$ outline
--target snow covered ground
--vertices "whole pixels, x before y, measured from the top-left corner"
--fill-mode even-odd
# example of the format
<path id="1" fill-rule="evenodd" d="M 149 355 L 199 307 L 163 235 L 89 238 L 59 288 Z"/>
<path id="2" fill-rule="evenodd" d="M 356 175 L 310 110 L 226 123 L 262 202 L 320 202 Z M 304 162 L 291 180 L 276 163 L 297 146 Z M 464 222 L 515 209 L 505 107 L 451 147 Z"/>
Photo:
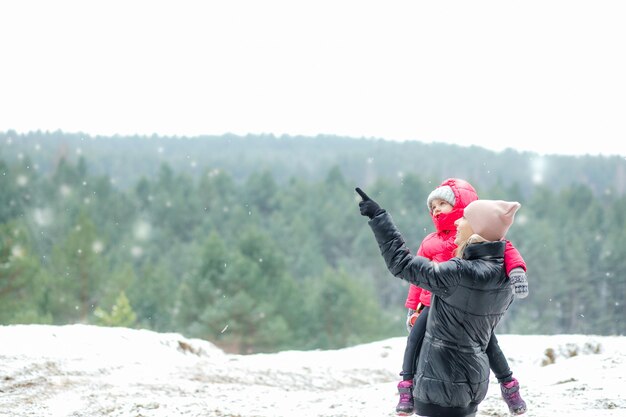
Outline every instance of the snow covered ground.
<path id="1" fill-rule="evenodd" d="M 206 417 L 366 417 L 395 416 L 394 409 L 398 398 L 396 388 L 405 339 L 400 337 L 333 351 L 287 351 L 274 354 L 237 355 L 226 354 L 209 342 L 186 338 L 178 334 L 80 325 L 56 326 L 17 325 L 0 327 L 0 416 L 147 417 L 201 416 Z M 608 337 L 577 335 L 540 336 L 499 335 L 500 344 L 522 386 L 522 393 L 529 407 L 527 417 L 607 417 L 626 416 L 626 337 Z M 500 398 L 497 382 L 493 378 L 487 397 L 479 407 L 479 416 L 509 416 L 506 405 Z M 552 349 L 554 364 L 544 365 L 547 349 Z"/>

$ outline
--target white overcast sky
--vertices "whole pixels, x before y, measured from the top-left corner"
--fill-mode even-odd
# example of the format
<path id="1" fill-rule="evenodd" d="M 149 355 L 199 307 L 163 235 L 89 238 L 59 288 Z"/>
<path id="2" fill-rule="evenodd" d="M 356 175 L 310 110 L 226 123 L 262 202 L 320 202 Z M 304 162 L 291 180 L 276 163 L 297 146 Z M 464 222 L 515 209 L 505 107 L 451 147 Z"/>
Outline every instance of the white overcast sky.
<path id="1" fill-rule="evenodd" d="M 185 135 L 266 133 L 310 136 L 320 134 L 476 145 L 496 150 L 511 148 L 541 153 L 626 155 L 626 1 L 581 0 L 405 1 L 336 0 L 118 1 L 22 1 L 0 2 L 0 131 L 61 130 L 95 135 L 140 134 Z"/>

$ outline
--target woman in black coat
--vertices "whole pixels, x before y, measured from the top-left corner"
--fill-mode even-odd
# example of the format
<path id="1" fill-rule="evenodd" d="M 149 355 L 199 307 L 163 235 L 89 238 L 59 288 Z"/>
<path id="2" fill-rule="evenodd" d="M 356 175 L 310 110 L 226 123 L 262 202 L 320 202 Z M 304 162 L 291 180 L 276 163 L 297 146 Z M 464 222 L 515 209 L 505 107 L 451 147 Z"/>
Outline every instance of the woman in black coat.
<path id="1" fill-rule="evenodd" d="M 357 187 L 358 194 L 364 199 L 359 203 L 361 214 L 370 218 L 369 222 L 389 271 L 395 276 L 426 289 L 434 294 L 426 327 L 426 332 L 419 356 L 414 383 L 415 412 L 420 416 L 431 417 L 470 417 L 475 415 L 477 407 L 487 394 L 489 380 L 489 360 L 485 352 L 492 333 L 514 299 L 503 265 L 505 243 L 502 239 L 513 222 L 514 216 L 521 204 L 514 202 L 483 200 L 474 201 L 465 208 L 463 217 L 456 222 L 457 232 L 455 243 L 458 247 L 456 257 L 447 262 L 437 263 L 411 253 L 389 214 Z"/>

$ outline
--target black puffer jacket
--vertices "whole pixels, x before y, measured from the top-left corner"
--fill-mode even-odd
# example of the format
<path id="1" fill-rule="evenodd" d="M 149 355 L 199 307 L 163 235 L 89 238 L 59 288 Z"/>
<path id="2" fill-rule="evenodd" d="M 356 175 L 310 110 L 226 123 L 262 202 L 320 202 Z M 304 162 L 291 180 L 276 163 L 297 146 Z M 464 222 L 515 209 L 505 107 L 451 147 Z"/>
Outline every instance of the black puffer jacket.
<path id="1" fill-rule="evenodd" d="M 416 411 L 418 415 L 447 417 L 466 416 L 474 413 L 487 392 L 490 372 L 488 357 L 485 352 L 492 333 L 511 303 L 513 298 L 503 265 L 505 241 L 477 243 L 467 246 L 462 259 L 457 258 L 438 264 L 422 257 L 412 255 L 388 213 L 383 213 L 369 221 L 389 271 L 395 276 L 426 289 L 434 294 L 429 314 L 425 336 L 416 371 L 414 392 Z"/>

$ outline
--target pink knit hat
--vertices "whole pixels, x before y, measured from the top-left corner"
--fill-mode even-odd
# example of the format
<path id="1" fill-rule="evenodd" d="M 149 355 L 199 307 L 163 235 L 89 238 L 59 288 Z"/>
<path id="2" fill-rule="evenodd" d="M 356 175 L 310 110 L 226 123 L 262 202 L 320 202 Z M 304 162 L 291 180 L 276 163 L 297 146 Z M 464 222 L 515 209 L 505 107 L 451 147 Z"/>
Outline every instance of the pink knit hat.
<path id="1" fill-rule="evenodd" d="M 464 216 L 468 221 L 474 232 L 489 241 L 497 241 L 503 239 L 514 220 L 515 214 L 522 204 L 516 202 L 510 202 L 499 200 L 476 200 L 467 205 L 464 210 Z"/>

